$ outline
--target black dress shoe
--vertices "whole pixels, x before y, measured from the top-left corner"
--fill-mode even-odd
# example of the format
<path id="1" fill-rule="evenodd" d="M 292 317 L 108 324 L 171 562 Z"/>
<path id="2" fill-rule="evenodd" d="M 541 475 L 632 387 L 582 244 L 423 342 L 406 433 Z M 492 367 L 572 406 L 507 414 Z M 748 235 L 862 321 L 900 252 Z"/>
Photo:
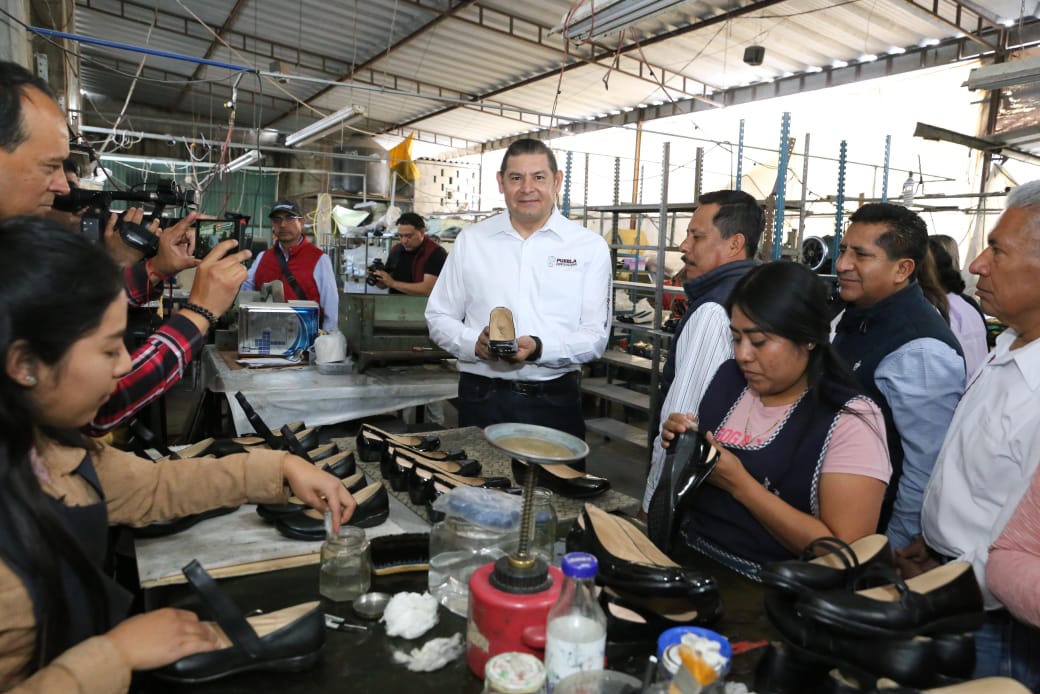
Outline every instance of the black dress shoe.
<path id="1" fill-rule="evenodd" d="M 510 357 L 518 353 L 518 345 L 514 320 L 511 311 L 505 307 L 495 307 L 491 312 L 488 325 L 489 337 L 488 351 L 495 356 L 504 357 Z"/>
<path id="2" fill-rule="evenodd" d="M 634 523 L 587 503 L 566 538 L 567 552 L 582 551 L 593 554 L 599 562 L 598 583 L 637 595 L 685 597 L 694 600 L 718 596 L 718 587 L 714 578 L 705 572 L 681 567 L 660 551 Z"/>
<path id="3" fill-rule="evenodd" d="M 232 513 L 237 510 L 240 506 L 217 508 L 164 521 L 157 521 L 141 527 L 133 528 L 133 534 L 140 538 L 150 538 L 168 536 L 185 530 L 204 520 Z"/>
<path id="4" fill-rule="evenodd" d="M 474 460 L 435 460 L 426 458 L 419 454 L 411 453 L 400 449 L 395 452 L 395 456 L 388 475 L 384 475 L 384 479 L 388 479 L 394 491 L 404 491 L 413 475 L 413 470 L 420 469 L 433 473 L 471 477 L 478 476 L 482 470 L 481 464 Z M 385 471 L 381 463 L 381 472 Z M 415 503 L 419 504 L 424 503 L 420 501 Z"/>
<path id="5" fill-rule="evenodd" d="M 938 633 L 960 633 L 973 630 L 981 626 L 985 618 L 982 595 L 970 563 L 956 560 L 904 581 L 893 573 L 891 584 L 854 592 L 839 590 L 803 594 L 798 602 L 797 611 L 804 616 L 854 636 L 891 637 Z"/>
<path id="6" fill-rule="evenodd" d="M 191 584 L 201 597 L 222 631 L 219 635 L 227 644 L 226 648 L 188 656 L 153 672 L 154 677 L 180 683 L 204 683 L 245 671 L 303 671 L 318 662 L 325 637 L 324 619 L 317 600 L 268 614 L 246 618 L 242 612 L 194 559 L 183 571 Z"/>
<path id="7" fill-rule="evenodd" d="M 535 471 L 537 486 L 542 487 L 559 494 L 573 498 L 589 498 L 603 493 L 610 489 L 611 485 L 608 479 L 577 471 L 566 465 L 532 465 L 516 459 L 512 459 L 512 472 L 514 479 L 520 487 L 525 485 L 530 468 Z"/>
<path id="8" fill-rule="evenodd" d="M 206 452 L 207 455 L 213 455 L 217 457 L 239 453 L 246 452 L 254 448 L 261 448 L 265 449 L 269 448 L 265 440 L 261 437 L 249 435 L 239 437 L 216 439 L 212 445 Z"/>
<path id="9" fill-rule="evenodd" d="M 272 523 L 283 517 L 295 514 L 310 508 L 307 504 L 297 497 L 293 496 L 285 504 L 257 504 L 257 514 L 264 520 Z M 369 484 L 363 472 L 359 472 L 342 479 L 342 484 L 352 495 L 358 493 Z"/>
<path id="10" fill-rule="evenodd" d="M 657 546 L 666 552 L 671 550 L 676 512 L 679 506 L 685 499 L 689 499 L 713 471 L 718 458 L 717 453 L 700 432 L 692 429 L 678 435 L 670 445 L 653 495 L 648 508 L 647 519 L 648 535 Z"/>
<path id="11" fill-rule="evenodd" d="M 389 516 L 389 495 L 381 482 L 370 484 L 354 495 L 357 506 L 347 525 L 363 528 L 376 526 L 386 521 Z M 284 536 L 299 540 L 320 541 L 325 539 L 324 513 L 312 509 L 306 509 L 293 514 L 279 517 L 275 521 L 276 529 Z"/>
<path id="12" fill-rule="evenodd" d="M 814 658 L 806 657 L 786 644 L 778 642 L 769 644 L 756 666 L 753 689 L 758 694 L 801 694 L 824 691 L 824 685 L 827 675 L 827 665 Z"/>
<path id="13" fill-rule="evenodd" d="M 311 462 L 315 462 L 310 458 L 308 451 L 315 448 L 318 442 L 319 433 L 317 428 L 308 428 L 298 432 L 294 432 L 290 429 L 290 425 L 284 425 L 281 430 L 281 437 L 284 444 L 284 449 L 295 455 Z"/>
<path id="14" fill-rule="evenodd" d="M 340 452 L 337 444 L 333 443 L 327 443 L 307 451 L 308 459 L 312 462 L 317 463 L 335 455 Z"/>
<path id="15" fill-rule="evenodd" d="M 395 443 L 389 440 L 380 459 L 381 464 L 392 460 L 395 456 L 397 451 L 400 450 L 414 456 L 420 456 L 429 459 L 441 461 L 446 461 L 450 460 L 463 461 L 469 459 L 464 449 L 459 449 L 450 451 L 432 450 L 425 451 L 411 446 Z"/>
<path id="16" fill-rule="evenodd" d="M 512 480 L 505 477 L 469 477 L 434 471 L 417 465 L 410 469 L 406 477 L 406 488 L 411 502 L 416 505 L 423 505 L 428 501 L 432 502 L 441 495 L 458 486 L 505 489 L 512 487 Z"/>
<path id="17" fill-rule="evenodd" d="M 704 596 L 695 601 L 684 598 L 665 598 L 643 597 L 622 592 L 606 586 L 600 593 L 599 602 L 607 618 L 607 639 L 613 643 L 628 642 L 655 642 L 662 632 L 677 626 L 709 626 L 722 617 L 723 609 L 718 594 Z"/>
<path id="18" fill-rule="evenodd" d="M 389 442 L 407 446 L 422 451 L 432 451 L 438 449 L 440 445 L 440 437 L 427 435 L 404 435 L 392 434 L 366 423 L 361 425 L 356 438 L 356 448 L 358 456 L 365 462 L 375 462 L 381 460 Z"/>
<path id="19" fill-rule="evenodd" d="M 916 686 L 933 686 L 938 669 L 937 652 L 933 640 L 927 637 L 891 638 L 852 637 L 802 617 L 796 610 L 797 596 L 781 591 L 767 589 L 764 602 L 766 615 L 790 646 L 803 652 L 803 658 L 815 658 L 831 667 L 835 667 L 854 676 L 859 681 L 873 681 L 880 677 L 889 677 L 898 681 Z"/>
<path id="20" fill-rule="evenodd" d="M 354 453 L 343 451 L 321 461 L 315 464 L 321 469 L 341 479 L 348 477 L 356 473 L 357 469 Z"/>
<path id="21" fill-rule="evenodd" d="M 886 535 L 872 534 L 848 544 L 835 537 L 822 537 L 811 542 L 803 551 L 800 560 L 788 560 L 764 566 L 760 574 L 762 582 L 768 586 L 795 593 L 807 590 L 819 591 L 852 586 L 866 568 L 878 563 L 894 566 L 892 554 Z M 827 550 L 827 554 L 819 555 L 819 550 Z"/>

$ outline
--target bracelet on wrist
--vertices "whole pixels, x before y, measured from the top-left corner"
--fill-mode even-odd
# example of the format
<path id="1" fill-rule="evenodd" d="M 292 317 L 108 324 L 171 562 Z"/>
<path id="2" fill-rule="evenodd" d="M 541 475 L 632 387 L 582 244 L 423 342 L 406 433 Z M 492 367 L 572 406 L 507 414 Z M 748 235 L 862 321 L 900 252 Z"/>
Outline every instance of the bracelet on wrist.
<path id="1" fill-rule="evenodd" d="M 151 258 L 145 260 L 145 267 L 149 283 L 154 278 L 159 282 L 164 282 L 170 277 L 154 269 L 154 265 Z"/>
<path id="2" fill-rule="evenodd" d="M 530 336 L 535 341 L 536 345 L 535 349 L 526 357 L 526 361 L 532 362 L 536 361 L 541 357 L 543 349 L 543 344 L 540 338 L 536 336 Z"/>
<path id="3" fill-rule="evenodd" d="M 210 310 L 191 302 L 185 302 L 181 304 L 181 308 L 184 309 L 190 310 L 200 315 L 207 320 L 211 327 L 216 324 L 217 318 Z"/>

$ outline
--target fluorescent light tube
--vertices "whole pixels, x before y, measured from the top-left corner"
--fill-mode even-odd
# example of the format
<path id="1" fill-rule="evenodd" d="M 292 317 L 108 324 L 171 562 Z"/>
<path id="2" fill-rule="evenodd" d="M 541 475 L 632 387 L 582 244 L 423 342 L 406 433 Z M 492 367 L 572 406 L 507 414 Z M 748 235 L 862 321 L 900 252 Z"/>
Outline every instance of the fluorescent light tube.
<path id="1" fill-rule="evenodd" d="M 972 90 L 981 89 L 992 90 L 1040 81 L 1040 56 L 988 65 L 972 69 L 966 82 L 962 85 Z"/>
<path id="2" fill-rule="evenodd" d="M 262 153 L 258 150 L 251 150 L 245 154 L 229 162 L 223 170 L 227 173 L 231 173 L 239 170 L 251 165 L 257 161 L 262 157 Z"/>
<path id="3" fill-rule="evenodd" d="M 559 25 L 553 28 L 552 33 L 561 33 L 568 39 L 576 41 L 592 40 L 621 31 L 635 23 L 661 13 L 686 0 L 589 0 L 581 6 L 568 23 L 565 16 Z"/>
<path id="4" fill-rule="evenodd" d="M 308 144 L 322 138 L 335 128 L 352 120 L 365 115 L 365 107 L 358 105 L 353 105 L 338 111 L 287 136 L 285 142 L 286 147 L 294 147 Z"/>

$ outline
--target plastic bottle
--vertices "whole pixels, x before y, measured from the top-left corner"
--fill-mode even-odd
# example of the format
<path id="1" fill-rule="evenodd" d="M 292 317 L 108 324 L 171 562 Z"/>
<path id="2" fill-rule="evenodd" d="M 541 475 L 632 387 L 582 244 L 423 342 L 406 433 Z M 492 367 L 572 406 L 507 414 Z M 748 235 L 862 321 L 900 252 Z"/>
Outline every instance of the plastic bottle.
<path id="1" fill-rule="evenodd" d="M 916 183 L 912 171 L 908 173 L 908 178 L 904 183 L 902 189 L 902 201 L 904 206 L 908 207 L 912 204 L 916 187 Z"/>
<path id="2" fill-rule="evenodd" d="M 590 554 L 575 552 L 564 555 L 561 567 L 564 575 L 564 583 L 558 600 L 549 611 L 547 619 L 545 658 L 547 690 L 551 693 L 557 682 L 568 675 L 582 671 L 602 670 L 604 666 L 606 635 L 606 616 L 596 600 L 593 589 L 598 566 L 596 558 Z"/>

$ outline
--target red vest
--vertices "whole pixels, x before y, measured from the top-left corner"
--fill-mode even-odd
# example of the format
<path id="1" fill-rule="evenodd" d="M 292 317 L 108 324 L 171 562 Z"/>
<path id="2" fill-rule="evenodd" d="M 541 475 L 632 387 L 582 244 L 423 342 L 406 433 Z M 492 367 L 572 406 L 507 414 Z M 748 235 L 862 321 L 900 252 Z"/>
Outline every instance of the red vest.
<path id="1" fill-rule="evenodd" d="M 263 284 L 276 280 L 282 280 L 286 299 L 304 299 L 320 302 L 319 290 L 314 278 L 314 270 L 318 261 L 324 252 L 308 241 L 306 237 L 301 237 L 301 242 L 288 250 L 288 266 L 305 296 L 299 298 L 283 273 L 282 268 L 275 254 L 281 252 L 277 242 L 264 252 L 255 274 L 254 285 L 258 290 Z"/>
<path id="2" fill-rule="evenodd" d="M 412 282 L 422 282 L 424 278 L 426 263 L 432 254 L 440 245 L 433 239 L 427 235 L 420 247 L 418 253 L 413 262 L 413 275 Z"/>

